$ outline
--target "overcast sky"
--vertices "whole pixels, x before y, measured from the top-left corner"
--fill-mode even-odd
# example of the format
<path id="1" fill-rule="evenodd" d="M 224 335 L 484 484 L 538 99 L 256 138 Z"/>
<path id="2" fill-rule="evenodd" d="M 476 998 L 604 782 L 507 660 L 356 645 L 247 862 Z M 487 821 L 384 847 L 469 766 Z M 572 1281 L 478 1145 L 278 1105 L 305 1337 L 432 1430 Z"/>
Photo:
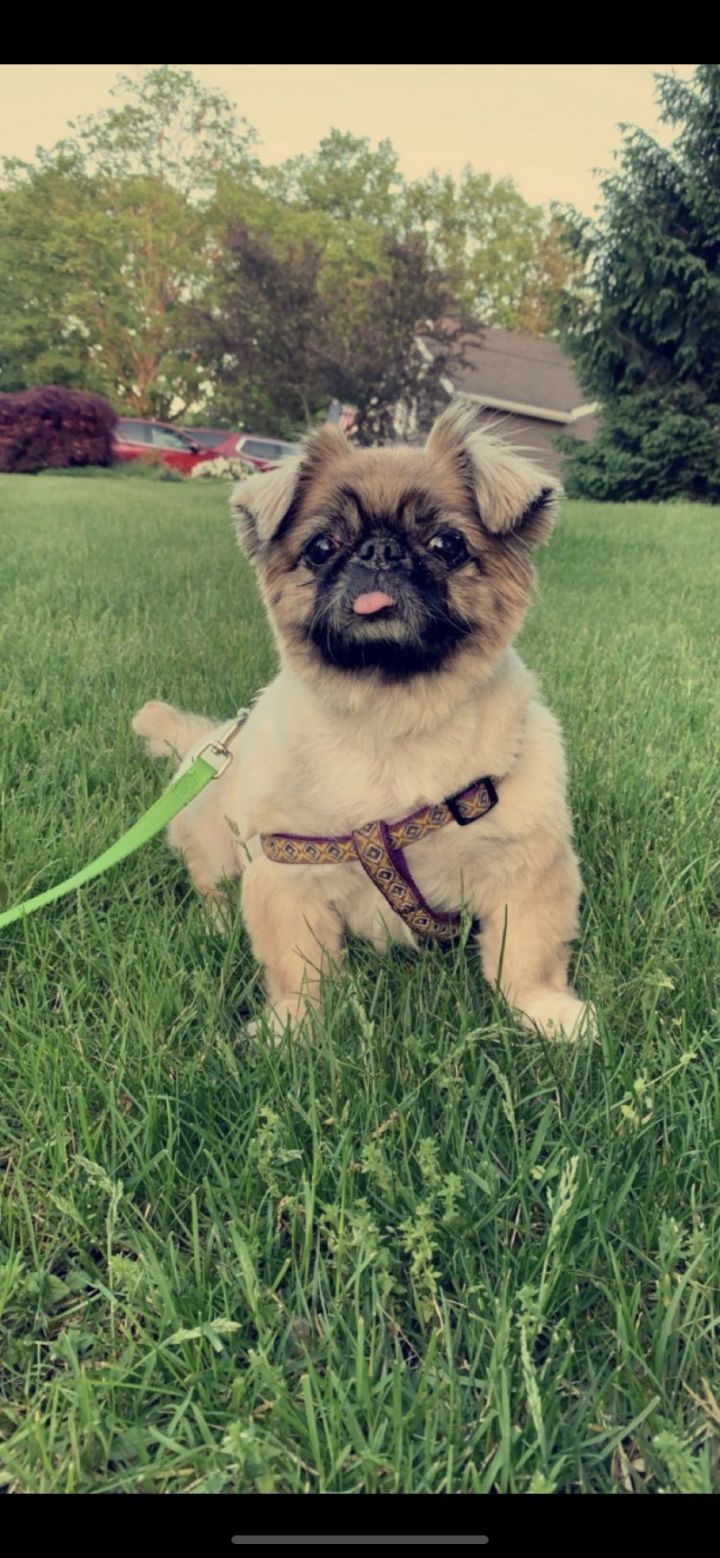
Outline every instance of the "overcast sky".
<path id="1" fill-rule="evenodd" d="M 593 168 L 609 168 L 621 140 L 619 123 L 636 123 L 668 140 L 668 131 L 659 126 L 654 93 L 653 71 L 672 72 L 687 78 L 695 67 L 688 65 L 191 65 L 201 82 L 225 93 L 261 135 L 260 156 L 270 163 L 313 149 L 332 126 L 377 140 L 389 136 L 398 151 L 402 172 L 416 178 L 435 168 L 457 174 L 466 163 L 495 176 L 510 175 L 530 202 L 569 201 L 589 214 L 598 196 Z M 31 159 L 37 145 L 50 146 L 66 132 L 68 119 L 108 106 L 110 90 L 119 72 L 133 73 L 144 67 L 121 65 L 1 65 L 0 70 L 0 153 Z"/>

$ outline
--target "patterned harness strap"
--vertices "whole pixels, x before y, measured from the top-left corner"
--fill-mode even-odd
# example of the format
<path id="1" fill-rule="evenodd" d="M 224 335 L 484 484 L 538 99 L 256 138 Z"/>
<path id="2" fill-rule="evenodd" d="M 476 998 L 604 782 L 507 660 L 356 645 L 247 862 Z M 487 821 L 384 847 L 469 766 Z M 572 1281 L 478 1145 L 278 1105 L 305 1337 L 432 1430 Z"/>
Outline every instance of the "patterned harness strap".
<path id="1" fill-rule="evenodd" d="M 460 925 L 460 915 L 435 911 L 427 904 L 411 874 L 404 857 L 405 848 L 454 821 L 463 827 L 486 815 L 498 803 L 496 780 L 485 776 L 438 804 L 424 806 L 397 822 L 389 824 L 381 820 L 369 822 L 348 835 L 327 837 L 274 833 L 260 834 L 260 843 L 266 856 L 277 863 L 301 865 L 339 864 L 357 860 L 391 907 L 415 934 L 447 943 L 455 939 Z"/>

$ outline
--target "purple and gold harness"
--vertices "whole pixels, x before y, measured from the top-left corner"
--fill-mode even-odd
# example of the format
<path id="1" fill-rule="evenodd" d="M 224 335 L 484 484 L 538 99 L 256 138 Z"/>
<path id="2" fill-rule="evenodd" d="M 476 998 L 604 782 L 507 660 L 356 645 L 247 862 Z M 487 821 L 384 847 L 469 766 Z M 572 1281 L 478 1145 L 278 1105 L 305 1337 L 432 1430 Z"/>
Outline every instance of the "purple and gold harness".
<path id="1" fill-rule="evenodd" d="M 405 859 L 404 849 L 454 821 L 463 828 L 485 816 L 498 802 L 496 785 L 499 781 L 484 776 L 440 803 L 424 806 L 394 823 L 372 821 L 346 835 L 330 837 L 306 836 L 283 833 L 264 833 L 259 836 L 263 852 L 271 861 L 291 865 L 328 865 L 358 861 L 391 908 L 415 934 L 448 944 L 457 936 L 461 923 L 460 914 L 435 911 L 427 903 L 414 880 Z"/>

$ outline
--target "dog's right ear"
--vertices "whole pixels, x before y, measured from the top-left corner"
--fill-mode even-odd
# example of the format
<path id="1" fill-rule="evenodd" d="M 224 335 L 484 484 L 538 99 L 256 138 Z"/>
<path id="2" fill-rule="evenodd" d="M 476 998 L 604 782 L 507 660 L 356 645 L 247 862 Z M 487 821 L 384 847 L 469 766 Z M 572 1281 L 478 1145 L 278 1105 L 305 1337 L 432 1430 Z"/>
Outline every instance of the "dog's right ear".
<path id="1" fill-rule="evenodd" d="M 239 541 L 252 560 L 257 560 L 289 527 L 307 486 L 320 472 L 325 465 L 338 457 L 347 456 L 350 447 L 344 435 L 336 427 L 326 427 L 306 441 L 299 456 L 287 459 L 275 470 L 254 475 L 239 484 L 232 493 L 231 502 Z"/>

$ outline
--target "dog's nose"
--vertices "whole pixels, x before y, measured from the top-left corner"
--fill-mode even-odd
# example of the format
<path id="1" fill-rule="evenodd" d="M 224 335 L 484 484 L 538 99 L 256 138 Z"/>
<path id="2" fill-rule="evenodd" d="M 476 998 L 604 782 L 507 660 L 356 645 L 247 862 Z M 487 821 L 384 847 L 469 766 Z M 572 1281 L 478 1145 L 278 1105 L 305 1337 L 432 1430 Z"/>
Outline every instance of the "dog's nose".
<path id="1" fill-rule="evenodd" d="M 404 548 L 400 540 L 392 534 L 382 533 L 369 536 L 363 541 L 357 551 L 357 558 L 368 564 L 373 564 L 377 567 L 385 567 L 400 560 L 404 555 Z"/>

